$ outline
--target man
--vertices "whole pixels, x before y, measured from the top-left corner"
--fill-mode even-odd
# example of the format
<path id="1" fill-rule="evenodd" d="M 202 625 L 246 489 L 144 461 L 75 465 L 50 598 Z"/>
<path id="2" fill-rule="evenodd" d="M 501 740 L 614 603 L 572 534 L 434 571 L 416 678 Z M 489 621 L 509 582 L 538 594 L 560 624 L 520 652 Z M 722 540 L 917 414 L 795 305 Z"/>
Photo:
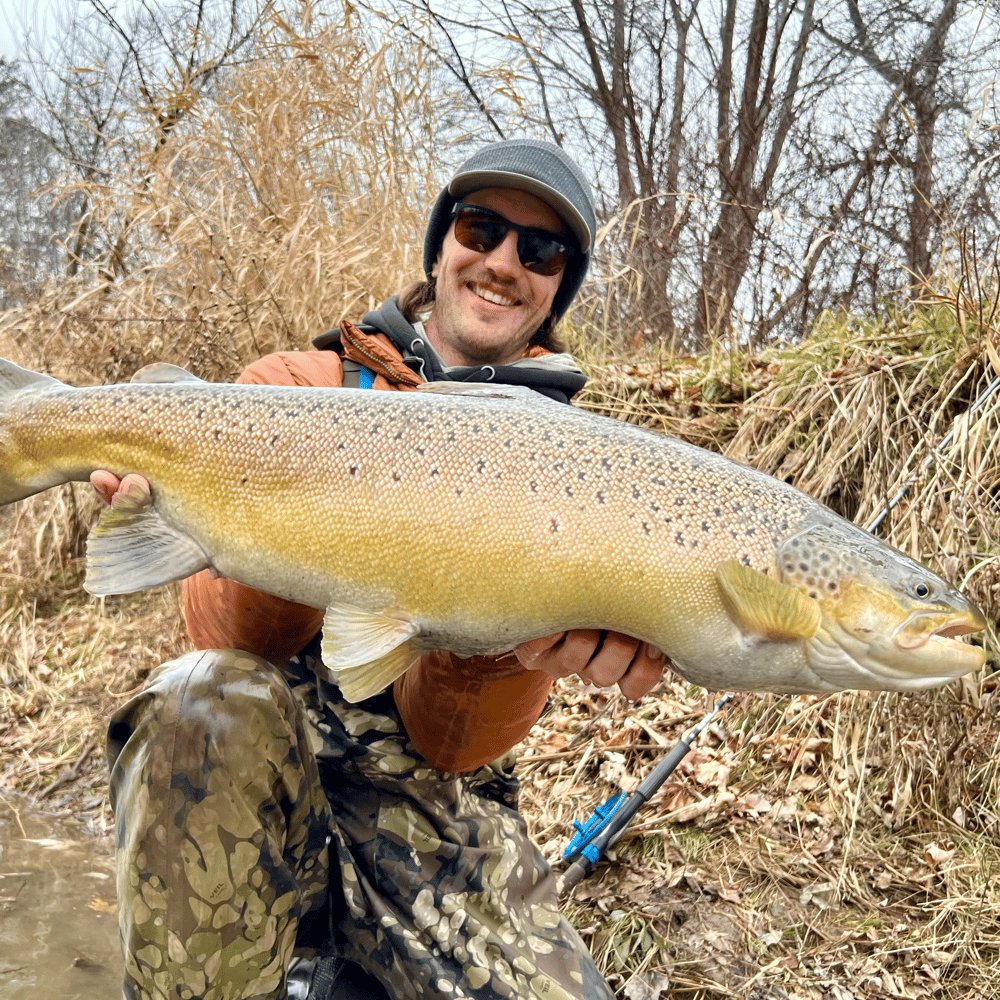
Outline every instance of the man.
<path id="1" fill-rule="evenodd" d="M 110 724 L 108 749 L 118 841 L 118 882 L 128 998 L 230 1000 L 307 994 L 299 973 L 308 968 L 313 997 L 610 998 L 610 993 L 577 935 L 556 910 L 554 882 L 518 815 L 510 750 L 539 718 L 554 678 L 573 674 L 637 698 L 654 686 L 664 669 L 661 653 L 625 636 L 583 629 L 531 641 L 504 655 L 463 660 L 444 651 L 427 654 L 388 691 L 355 706 L 343 701 L 319 659 L 316 641 L 323 612 L 289 603 L 205 572 L 185 582 L 186 625 L 198 651 L 161 666 Z M 354 324 L 316 339 L 317 351 L 276 354 L 255 363 L 240 377 L 242 382 L 411 390 L 426 379 L 525 384 L 566 403 L 586 380 L 558 344 L 552 329 L 581 286 L 593 249 L 595 215 L 588 185 L 576 164 L 556 146 L 532 140 L 487 145 L 462 165 L 432 209 L 424 246 L 426 281 Z M 110 503 L 117 491 L 150 489 L 141 477 L 94 473 L 94 485 Z M 311 949 L 321 960 L 296 967 L 291 954 Z"/>

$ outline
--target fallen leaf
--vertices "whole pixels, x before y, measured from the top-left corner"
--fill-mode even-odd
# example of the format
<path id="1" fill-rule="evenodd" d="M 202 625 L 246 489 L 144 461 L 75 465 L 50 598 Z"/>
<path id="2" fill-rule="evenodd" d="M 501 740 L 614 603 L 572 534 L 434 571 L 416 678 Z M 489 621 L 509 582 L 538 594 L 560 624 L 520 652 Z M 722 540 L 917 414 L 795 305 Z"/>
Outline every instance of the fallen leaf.
<path id="1" fill-rule="evenodd" d="M 670 985 L 669 977 L 665 973 L 655 972 L 635 973 L 624 986 L 623 995 L 626 1000 L 658 1000 L 666 995 Z"/>

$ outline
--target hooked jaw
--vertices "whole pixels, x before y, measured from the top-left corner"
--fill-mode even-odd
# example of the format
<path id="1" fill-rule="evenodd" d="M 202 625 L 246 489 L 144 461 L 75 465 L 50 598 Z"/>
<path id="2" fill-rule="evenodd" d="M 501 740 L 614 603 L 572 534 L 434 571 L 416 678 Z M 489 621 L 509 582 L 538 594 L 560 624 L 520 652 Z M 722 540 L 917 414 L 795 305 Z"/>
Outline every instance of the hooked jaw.
<path id="1" fill-rule="evenodd" d="M 818 677 L 835 689 L 887 690 L 898 691 L 923 690 L 940 686 L 981 667 L 987 658 L 984 648 L 963 641 L 963 637 L 982 630 L 986 622 L 979 610 L 970 606 L 966 613 L 914 612 L 891 635 L 879 629 L 845 628 L 840 622 L 822 629 L 810 643 L 809 660 Z"/>
<path id="2" fill-rule="evenodd" d="M 907 649 L 915 649 L 932 640 L 953 640 L 985 629 L 987 624 L 985 617 L 976 607 L 969 605 L 966 614 L 945 614 L 934 611 L 915 611 L 900 625 L 893 637 L 899 647 Z"/>

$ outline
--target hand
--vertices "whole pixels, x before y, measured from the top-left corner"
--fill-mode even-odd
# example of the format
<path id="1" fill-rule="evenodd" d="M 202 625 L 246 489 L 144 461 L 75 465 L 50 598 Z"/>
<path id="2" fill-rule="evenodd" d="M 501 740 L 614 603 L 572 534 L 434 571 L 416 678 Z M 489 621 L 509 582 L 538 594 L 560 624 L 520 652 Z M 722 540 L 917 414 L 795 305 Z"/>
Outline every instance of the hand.
<path id="1" fill-rule="evenodd" d="M 106 470 L 95 470 L 90 477 L 90 481 L 101 499 L 108 505 L 112 505 L 116 495 L 127 493 L 131 490 L 138 489 L 148 494 L 150 490 L 150 486 L 147 480 L 141 476 L 131 473 L 120 479 L 112 473 Z"/>
<path id="2" fill-rule="evenodd" d="M 148 499 L 152 491 L 148 480 L 138 474 L 130 473 L 120 480 L 116 475 L 106 470 L 96 470 L 90 474 L 90 481 L 101 499 L 110 506 L 114 506 L 117 498 L 122 498 L 129 493 L 138 491 L 145 494 Z M 213 567 L 209 567 L 208 572 L 211 579 L 218 579 L 222 575 Z"/>
<path id="3" fill-rule="evenodd" d="M 513 649 L 520 664 L 527 669 L 541 670 L 557 678 L 576 674 L 589 683 L 604 687 L 617 684 L 628 700 L 634 701 L 650 691 L 660 681 L 666 662 L 664 654 L 656 647 L 621 633 L 591 629 L 579 629 L 559 633 L 520 644 Z"/>

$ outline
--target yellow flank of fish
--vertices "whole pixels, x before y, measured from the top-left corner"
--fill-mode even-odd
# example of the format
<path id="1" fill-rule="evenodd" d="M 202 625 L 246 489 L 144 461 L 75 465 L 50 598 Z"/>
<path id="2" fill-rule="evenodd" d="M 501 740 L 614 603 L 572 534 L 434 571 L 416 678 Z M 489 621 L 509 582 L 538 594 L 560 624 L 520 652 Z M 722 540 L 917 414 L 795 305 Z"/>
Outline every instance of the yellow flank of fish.
<path id="1" fill-rule="evenodd" d="M 462 655 L 501 652 L 531 638 L 574 627 L 614 628 L 660 646 L 686 678 L 714 689 L 808 691 L 927 688 L 981 666 L 984 651 L 958 638 L 985 627 L 981 614 L 943 580 L 786 484 L 708 452 L 639 428 L 552 402 L 527 390 L 446 385 L 415 393 L 205 384 L 165 365 L 142 376 L 165 381 L 78 389 L 0 361 L 0 504 L 13 501 L 99 468 L 148 478 L 153 495 L 137 495 L 103 515 L 91 538 L 87 587 L 97 593 L 121 592 L 168 582 L 209 566 L 249 586 L 327 610 L 323 657 L 351 697 L 364 697 L 406 668 L 426 649 L 447 648 Z"/>

